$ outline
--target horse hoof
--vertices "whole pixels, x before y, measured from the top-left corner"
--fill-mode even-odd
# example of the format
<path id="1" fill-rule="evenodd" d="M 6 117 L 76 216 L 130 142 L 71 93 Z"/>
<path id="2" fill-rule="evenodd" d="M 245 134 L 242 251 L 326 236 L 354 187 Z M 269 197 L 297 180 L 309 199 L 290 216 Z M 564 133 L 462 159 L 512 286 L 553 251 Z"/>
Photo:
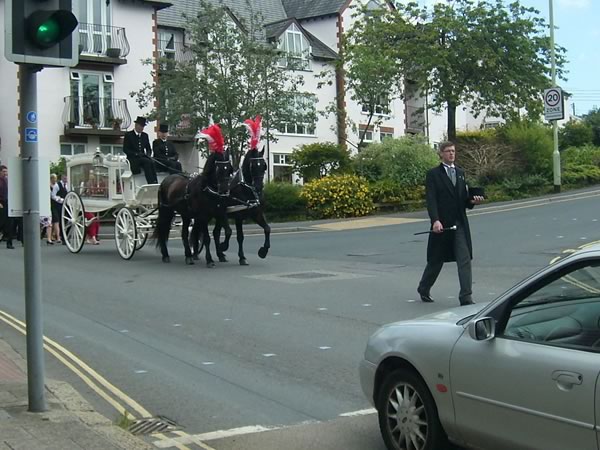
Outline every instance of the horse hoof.
<path id="1" fill-rule="evenodd" d="M 249 265 L 246 259 L 244 258 L 240 258 L 239 263 L 242 266 L 247 266 Z"/>
<path id="2" fill-rule="evenodd" d="M 262 259 L 266 258 L 268 252 L 268 248 L 262 247 L 261 247 L 258 252 L 258 256 Z"/>
<path id="3" fill-rule="evenodd" d="M 224 256 L 219 256 L 218 259 L 219 257 L 219 262 L 228 262 L 227 258 L 225 257 L 227 256 L 222 255 Z"/>
<path id="4" fill-rule="evenodd" d="M 193 258 L 191 257 L 186 257 L 185 260 L 186 265 L 193 265 L 195 264 Z"/>
<path id="5" fill-rule="evenodd" d="M 198 261 L 200 259 L 198 255 L 193 255 L 192 258 L 194 261 Z"/>
<path id="6" fill-rule="evenodd" d="M 206 266 L 208 267 L 206 268 L 214 268 L 215 266 L 215 264 L 212 260 L 211 262 L 207 262 Z"/>
<path id="7" fill-rule="evenodd" d="M 166 257 L 162 257 L 162 262 L 165 263 L 170 263 L 171 261 L 170 262 L 170 257 L 168 256 L 164 256 Z"/>

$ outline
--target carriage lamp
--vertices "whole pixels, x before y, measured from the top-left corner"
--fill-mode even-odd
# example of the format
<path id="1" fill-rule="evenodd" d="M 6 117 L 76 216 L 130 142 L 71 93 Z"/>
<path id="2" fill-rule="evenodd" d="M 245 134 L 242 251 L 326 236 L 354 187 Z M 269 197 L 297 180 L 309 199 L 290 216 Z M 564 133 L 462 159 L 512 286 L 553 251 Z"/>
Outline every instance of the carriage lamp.
<path id="1" fill-rule="evenodd" d="M 97 147 L 96 150 L 95 154 L 93 158 L 92 163 L 94 168 L 98 169 L 101 167 L 103 167 L 104 159 L 99 147 Z"/>

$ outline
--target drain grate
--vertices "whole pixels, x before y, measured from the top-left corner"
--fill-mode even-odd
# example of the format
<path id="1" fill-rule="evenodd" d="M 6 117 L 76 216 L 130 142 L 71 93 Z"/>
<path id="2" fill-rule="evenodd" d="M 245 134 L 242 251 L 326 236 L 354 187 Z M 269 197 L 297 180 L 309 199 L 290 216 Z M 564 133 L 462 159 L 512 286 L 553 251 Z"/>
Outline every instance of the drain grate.
<path id="1" fill-rule="evenodd" d="M 335 274 L 319 272 L 311 271 L 313 272 L 304 272 L 296 273 L 281 275 L 282 278 L 303 279 L 312 279 L 319 278 L 334 277 L 337 275 Z"/>
<path id="2" fill-rule="evenodd" d="M 135 435 L 145 435 L 175 430 L 181 428 L 172 420 L 163 416 L 156 416 L 158 417 L 142 418 L 135 421 L 129 427 L 130 432 Z"/>

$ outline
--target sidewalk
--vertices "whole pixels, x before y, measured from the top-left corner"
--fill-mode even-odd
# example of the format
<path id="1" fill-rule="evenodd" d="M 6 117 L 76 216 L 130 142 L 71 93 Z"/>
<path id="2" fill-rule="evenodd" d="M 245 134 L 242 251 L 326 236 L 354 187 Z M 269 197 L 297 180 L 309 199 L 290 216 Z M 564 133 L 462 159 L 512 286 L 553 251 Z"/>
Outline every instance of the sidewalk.
<path id="1" fill-rule="evenodd" d="M 46 399 L 48 411 L 41 413 L 28 413 L 28 389 L 26 371 L 26 361 L 5 342 L 0 333 L 0 450 L 120 450 L 149 450 L 155 448 L 111 423 L 111 421 L 94 411 L 88 403 L 67 383 L 46 379 Z"/>

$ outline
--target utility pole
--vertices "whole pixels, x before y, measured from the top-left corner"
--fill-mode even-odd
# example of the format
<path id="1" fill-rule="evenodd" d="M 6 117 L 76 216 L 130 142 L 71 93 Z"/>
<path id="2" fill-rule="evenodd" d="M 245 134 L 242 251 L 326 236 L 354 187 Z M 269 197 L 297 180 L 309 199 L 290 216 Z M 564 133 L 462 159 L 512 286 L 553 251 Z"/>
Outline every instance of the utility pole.
<path id="1" fill-rule="evenodd" d="M 561 166 L 560 155 L 558 147 L 558 125 L 557 120 L 553 120 L 553 142 L 554 142 L 553 159 L 554 191 L 558 193 L 561 189 Z M 553 0 L 549 0 L 550 32 L 551 62 L 552 87 L 556 87 L 556 61 L 555 54 L 554 29 Z"/>

